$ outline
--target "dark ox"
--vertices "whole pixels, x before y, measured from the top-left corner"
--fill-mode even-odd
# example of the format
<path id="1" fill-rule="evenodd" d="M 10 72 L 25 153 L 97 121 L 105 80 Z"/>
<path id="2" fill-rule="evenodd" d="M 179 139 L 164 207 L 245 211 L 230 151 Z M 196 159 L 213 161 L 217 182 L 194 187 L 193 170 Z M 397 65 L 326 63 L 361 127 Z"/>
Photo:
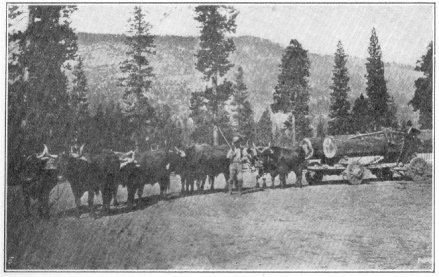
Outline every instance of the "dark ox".
<path id="1" fill-rule="evenodd" d="M 203 191 L 206 178 L 207 175 L 210 184 L 211 190 L 214 190 L 214 178 L 220 174 L 224 174 L 227 183 L 229 176 L 229 164 L 230 162 L 227 158 L 227 153 L 230 148 L 226 145 L 213 146 L 206 144 L 195 144 L 185 149 L 186 157 L 180 171 L 181 173 L 182 193 L 189 192 L 189 186 L 192 193 L 194 190 L 194 181 L 198 190 Z"/>
<path id="2" fill-rule="evenodd" d="M 50 154 L 46 145 L 44 145 L 44 151 L 40 154 L 33 154 L 27 157 L 24 162 L 24 169 L 21 175 L 21 180 L 24 199 L 24 203 L 27 215 L 30 215 L 30 198 L 38 200 L 38 212 L 40 217 L 49 218 L 49 196 L 51 191 L 57 184 L 57 178 L 58 174 L 57 167 L 57 160 L 58 156 Z"/>
<path id="3" fill-rule="evenodd" d="M 94 196 L 101 191 L 102 195 L 104 213 L 108 213 L 110 209 L 110 203 L 113 196 L 114 200 L 114 204 L 117 205 L 116 195 L 117 193 L 117 180 L 119 172 L 120 164 L 118 157 L 111 151 L 105 150 L 98 154 L 82 154 L 84 145 L 83 145 L 78 154 L 73 153 L 63 154 L 60 161 L 61 175 L 66 178 L 69 182 L 74 196 L 78 214 L 79 217 L 79 211 L 81 204 L 80 199 L 85 192 L 88 192 L 88 205 L 91 213 L 94 217 Z"/>
<path id="4" fill-rule="evenodd" d="M 118 153 L 121 161 L 122 162 L 120 170 L 120 181 L 122 185 L 127 187 L 128 193 L 128 206 L 132 207 L 135 195 L 137 191 L 138 199 L 142 198 L 144 184 L 153 184 L 158 183 L 160 187 L 160 197 L 164 198 L 170 187 L 170 173 L 178 171 L 183 159 L 185 156 L 185 152 L 176 148 L 174 150 L 169 150 L 163 149 L 140 152 L 136 152 L 132 151 L 127 153 Z"/>
<path id="5" fill-rule="evenodd" d="M 270 146 L 266 148 L 258 151 L 258 156 L 262 164 L 261 171 L 262 169 L 262 173 L 267 172 L 271 174 L 272 178 L 272 185 L 274 188 L 274 176 L 279 175 L 280 182 L 280 186 L 283 187 L 286 185 L 286 179 L 289 173 L 289 172 L 293 171 L 295 173 L 297 180 L 297 184 L 300 188 L 302 185 L 302 172 L 306 165 L 305 159 L 306 153 L 302 146 L 296 146 L 292 148 L 285 148 L 273 146 Z"/>

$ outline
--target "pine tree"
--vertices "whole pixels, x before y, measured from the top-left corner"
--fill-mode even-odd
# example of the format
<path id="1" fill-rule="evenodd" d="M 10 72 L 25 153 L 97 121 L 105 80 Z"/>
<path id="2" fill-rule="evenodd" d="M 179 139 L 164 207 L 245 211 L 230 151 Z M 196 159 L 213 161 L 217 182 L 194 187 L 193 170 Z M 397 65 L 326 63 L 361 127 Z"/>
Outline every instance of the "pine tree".
<path id="1" fill-rule="evenodd" d="M 263 113 L 257 124 L 257 136 L 256 134 L 258 146 L 259 145 L 267 145 L 271 142 L 273 141 L 272 128 L 272 124 L 269 107 Z"/>
<path id="2" fill-rule="evenodd" d="M 90 118 L 88 107 L 89 105 L 87 96 L 88 94 L 88 89 L 87 78 L 85 74 L 83 60 L 79 55 L 78 59 L 78 63 L 74 66 L 72 74 L 73 74 L 72 87 L 70 94 L 70 103 L 72 110 L 72 117 L 71 121 L 73 125 L 73 132 L 72 136 L 74 136 L 81 142 L 87 141 L 88 130 L 87 126 Z"/>
<path id="3" fill-rule="evenodd" d="M 275 89 L 274 96 L 274 102 L 272 105 L 273 112 L 277 112 L 292 113 L 295 118 L 295 131 L 297 140 L 301 140 L 302 138 L 311 136 L 312 132 L 308 116 L 309 112 L 309 86 L 308 82 L 309 74 L 310 62 L 307 54 L 307 50 L 304 50 L 301 45 L 297 40 L 291 40 L 282 57 L 280 68 L 281 68 L 281 72 L 278 77 L 278 83 Z"/>
<path id="4" fill-rule="evenodd" d="M 120 86 L 124 87 L 124 101 L 126 105 L 124 111 L 129 120 L 131 131 L 134 140 L 137 146 L 146 135 L 147 130 L 153 122 L 154 109 L 149 100 L 147 94 L 150 89 L 152 83 L 151 78 L 154 76 L 153 69 L 148 60 L 147 56 L 155 54 L 154 49 L 154 38 L 150 33 L 151 25 L 145 19 L 145 15 L 140 6 L 135 6 L 132 18 L 130 18 L 130 28 L 127 36 L 125 42 L 128 47 L 126 54 L 129 58 L 122 63 L 120 69 L 125 76 L 120 79 Z"/>
<path id="5" fill-rule="evenodd" d="M 211 97 L 213 88 L 206 88 L 205 90 L 193 92 L 190 101 L 190 109 L 191 111 L 190 116 L 193 120 L 196 126 L 195 130 L 191 136 L 194 141 L 201 143 L 215 144 L 214 137 L 211 135 L 215 130 L 214 126 L 218 126 L 229 141 L 233 136 L 233 130 L 231 126 L 230 116 L 225 109 L 225 101 L 228 99 L 223 96 L 233 94 L 233 84 L 225 79 L 222 84 L 217 86 L 217 95 L 222 95 L 221 101 L 216 108 L 216 113 L 215 120 L 212 114 L 212 102 L 207 100 L 207 99 Z M 217 138 L 218 142 L 222 141 L 225 143 L 223 136 L 221 135 Z"/>
<path id="6" fill-rule="evenodd" d="M 200 48 L 196 55 L 197 58 L 196 69 L 202 73 L 205 80 L 210 82 L 212 86 L 210 90 L 206 89 L 205 93 L 199 93 L 198 97 L 204 98 L 208 112 L 211 118 L 209 121 L 215 126 L 218 125 L 220 109 L 224 102 L 230 97 L 232 90 L 220 89 L 220 82 L 219 78 L 223 77 L 233 65 L 229 60 L 229 54 L 235 50 L 235 45 L 232 39 L 224 37 L 228 33 L 235 33 L 236 29 L 236 25 L 235 21 L 238 14 L 234 8 L 226 6 L 210 5 L 202 5 L 195 8 L 196 15 L 195 20 L 201 23 Z M 218 145 L 218 132 L 217 128 L 212 128 L 213 132 L 213 141 L 214 145 Z"/>
<path id="7" fill-rule="evenodd" d="M 22 170 L 24 160 L 22 159 L 28 152 L 25 146 L 26 135 L 24 134 L 25 129 L 22 123 L 26 117 L 27 108 L 27 103 L 25 95 L 29 91 L 23 78 L 24 68 L 20 56 L 23 50 L 20 46 L 20 41 L 23 36 L 23 32 L 14 32 L 13 28 L 17 23 L 18 17 L 22 15 L 22 11 L 15 5 L 10 5 L 8 8 L 8 92 L 8 119 L 7 131 L 8 137 L 7 144 L 8 154 L 7 152 L 8 170 L 8 185 L 13 184 L 18 184 Z"/>
<path id="8" fill-rule="evenodd" d="M 243 70 L 241 66 L 238 66 L 238 71 L 235 77 L 236 79 L 233 89 L 232 105 L 234 110 L 233 118 L 234 124 L 234 129 L 235 133 L 242 135 L 246 139 L 254 143 L 254 127 L 255 129 L 254 115 L 251 103 L 248 99 L 249 94 L 246 86 L 244 80 L 244 74 Z"/>
<path id="9" fill-rule="evenodd" d="M 16 36 L 19 41 L 20 52 L 19 57 L 19 63 L 24 70 L 22 76 L 26 111 L 22 123 L 25 127 L 24 134 L 27 141 L 21 146 L 30 152 L 41 151 L 41 146 L 44 142 L 54 151 L 60 150 L 65 147 L 68 140 L 70 107 L 68 89 L 68 81 L 64 71 L 69 68 L 65 63 L 75 59 L 77 48 L 77 37 L 70 25 L 69 16 L 76 10 L 76 6 L 29 6 L 27 29 Z"/>
<path id="10" fill-rule="evenodd" d="M 384 76 L 384 64 L 382 60 L 382 54 L 375 28 L 373 28 L 368 51 L 370 56 L 367 59 L 366 67 L 367 73 L 366 77 L 367 79 L 367 86 L 366 90 L 370 105 L 370 109 L 371 118 L 374 129 L 390 126 L 391 120 L 389 110 L 389 105 L 390 97 L 387 90 L 386 82 Z"/>
<path id="11" fill-rule="evenodd" d="M 387 126 L 396 129 L 400 128 L 399 127 L 397 115 L 397 105 L 394 100 L 393 96 L 391 96 L 389 101 L 387 118 L 388 119 L 388 123 Z"/>
<path id="12" fill-rule="evenodd" d="M 423 72 L 424 76 L 419 78 L 415 81 L 415 86 L 416 88 L 414 96 L 410 101 L 409 104 L 413 107 L 414 111 L 419 111 L 420 113 L 419 121 L 421 128 L 426 129 L 432 129 L 432 69 L 433 61 L 432 57 L 433 51 L 433 45 L 431 41 L 427 48 L 427 53 L 421 57 L 421 60 L 418 60 L 416 65 L 415 70 Z"/>
<path id="13" fill-rule="evenodd" d="M 341 41 L 338 41 L 337 50 L 335 54 L 334 61 L 333 75 L 332 80 L 333 84 L 330 86 L 331 92 L 330 120 L 328 124 L 328 131 L 330 135 L 335 135 L 348 134 L 350 131 L 350 117 L 349 113 L 350 109 L 350 104 L 348 100 L 348 92 L 351 90 L 348 84 L 349 80 L 348 73 L 346 66 L 347 61 L 347 57 L 344 51 Z"/>
<path id="14" fill-rule="evenodd" d="M 370 130 L 372 126 L 371 121 L 369 103 L 368 99 L 364 98 L 363 94 L 360 94 L 359 98 L 355 99 L 354 105 L 352 109 L 352 131 L 355 132 L 359 132 L 364 133 Z"/>

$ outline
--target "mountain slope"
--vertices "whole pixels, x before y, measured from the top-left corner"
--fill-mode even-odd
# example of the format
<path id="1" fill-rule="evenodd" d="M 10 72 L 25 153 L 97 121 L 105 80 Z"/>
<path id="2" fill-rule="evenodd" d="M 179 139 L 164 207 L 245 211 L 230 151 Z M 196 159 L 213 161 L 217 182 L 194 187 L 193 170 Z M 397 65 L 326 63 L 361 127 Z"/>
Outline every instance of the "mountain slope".
<path id="1" fill-rule="evenodd" d="M 189 115 L 189 101 L 192 90 L 203 89 L 206 85 L 201 75 L 195 68 L 196 59 L 194 55 L 198 46 L 198 39 L 194 37 L 164 36 L 155 37 L 156 54 L 150 58 L 155 74 L 151 96 L 158 101 L 170 104 L 179 115 Z M 90 101 L 93 108 L 100 103 L 120 100 L 123 89 L 117 86 L 117 81 L 120 76 L 119 65 L 125 58 L 126 47 L 123 42 L 123 36 L 117 35 L 79 33 L 79 54 L 84 58 L 90 90 Z M 250 100 L 254 107 L 257 119 L 263 111 L 272 101 L 272 92 L 277 80 L 280 61 L 284 48 L 268 40 L 247 36 L 234 38 L 237 50 L 231 56 L 232 63 L 243 66 L 247 87 L 251 93 Z M 311 94 L 310 109 L 313 116 L 327 114 L 329 107 L 330 87 L 332 75 L 333 57 L 309 53 L 311 64 L 310 80 Z M 389 63 L 385 65 L 385 74 L 390 95 L 394 96 L 398 107 L 398 115 L 400 119 L 416 119 L 415 115 L 407 104 L 414 92 L 414 80 L 420 76 L 411 66 Z M 365 60 L 354 57 L 349 57 L 348 65 L 351 91 L 350 98 L 352 102 L 361 93 L 365 93 L 366 84 L 365 75 Z M 227 78 L 234 80 L 235 68 L 228 73 Z"/>

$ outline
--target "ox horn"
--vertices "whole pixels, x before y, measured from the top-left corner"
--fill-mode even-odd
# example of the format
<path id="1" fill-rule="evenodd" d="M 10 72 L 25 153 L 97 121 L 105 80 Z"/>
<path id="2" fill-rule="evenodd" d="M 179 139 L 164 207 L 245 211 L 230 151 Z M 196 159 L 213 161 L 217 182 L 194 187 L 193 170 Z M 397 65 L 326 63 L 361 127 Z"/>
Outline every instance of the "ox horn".
<path id="1" fill-rule="evenodd" d="M 85 143 L 81 145 L 79 152 L 79 156 L 82 156 L 83 154 L 83 149 L 85 145 Z"/>
<path id="2" fill-rule="evenodd" d="M 185 157 L 186 155 L 184 151 L 179 149 L 175 146 L 175 150 L 179 153 L 181 157 Z"/>
<path id="3" fill-rule="evenodd" d="M 38 155 L 37 154 L 37 158 L 41 159 L 39 158 L 41 158 L 48 153 L 48 148 L 46 144 L 42 144 L 44 145 L 44 149 L 42 153 Z"/>

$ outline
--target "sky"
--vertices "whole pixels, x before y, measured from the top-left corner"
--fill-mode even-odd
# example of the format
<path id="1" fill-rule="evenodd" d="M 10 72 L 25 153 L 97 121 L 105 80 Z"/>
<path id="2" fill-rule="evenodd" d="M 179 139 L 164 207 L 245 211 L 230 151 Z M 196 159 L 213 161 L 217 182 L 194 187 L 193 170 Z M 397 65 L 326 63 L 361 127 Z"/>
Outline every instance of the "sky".
<path id="1" fill-rule="evenodd" d="M 285 47 L 291 39 L 297 39 L 303 47 L 312 53 L 333 55 L 338 41 L 342 41 L 345 51 L 348 55 L 363 58 L 368 56 L 367 50 L 372 28 L 375 27 L 383 53 L 383 61 L 414 65 L 426 51 L 428 43 L 434 39 L 434 8 L 433 4 L 416 4 L 411 4 L 233 4 L 238 11 L 236 36 L 249 35 L 268 39 Z M 78 4 L 78 10 L 72 15 L 72 25 L 79 32 L 123 34 L 127 31 L 129 17 L 133 10 L 133 4 Z M 164 35 L 199 36 L 199 25 L 194 19 L 194 4 L 156 4 L 142 5 L 148 20 L 152 26 L 151 32 L 156 35 Z"/>

